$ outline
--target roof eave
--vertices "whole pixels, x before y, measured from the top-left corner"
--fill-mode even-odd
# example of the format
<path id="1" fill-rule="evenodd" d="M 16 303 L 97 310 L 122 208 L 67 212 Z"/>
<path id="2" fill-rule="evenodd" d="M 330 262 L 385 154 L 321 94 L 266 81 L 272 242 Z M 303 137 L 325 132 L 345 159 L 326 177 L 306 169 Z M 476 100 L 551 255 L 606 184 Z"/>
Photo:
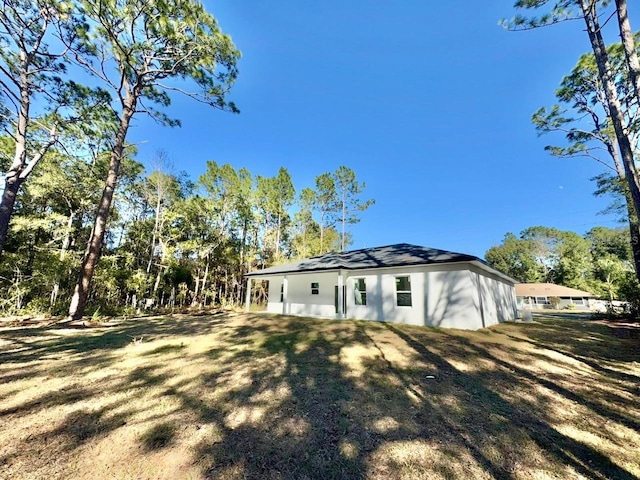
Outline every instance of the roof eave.
<path id="1" fill-rule="evenodd" d="M 412 267 L 436 265 L 444 265 L 471 264 L 487 272 L 492 273 L 505 280 L 514 284 L 519 282 L 505 274 L 494 269 L 483 262 L 478 258 L 468 260 L 449 262 L 445 261 L 439 262 L 419 262 L 394 265 L 360 267 L 354 268 L 342 267 L 319 268 L 299 270 L 290 270 L 274 272 L 268 272 L 264 273 L 260 271 L 251 272 L 244 275 L 246 277 L 268 277 L 279 276 L 289 274 L 300 274 L 316 272 L 327 272 L 343 270 L 352 271 L 383 269 L 405 267 Z"/>

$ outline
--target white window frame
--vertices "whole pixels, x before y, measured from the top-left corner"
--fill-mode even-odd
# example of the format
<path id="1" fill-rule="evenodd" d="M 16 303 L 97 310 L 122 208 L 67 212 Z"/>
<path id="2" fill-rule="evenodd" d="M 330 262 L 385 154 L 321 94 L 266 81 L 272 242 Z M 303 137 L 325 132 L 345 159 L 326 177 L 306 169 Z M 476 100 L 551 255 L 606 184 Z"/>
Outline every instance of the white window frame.
<path id="1" fill-rule="evenodd" d="M 535 304 L 538 305 L 546 305 L 550 304 L 548 297 L 542 296 L 536 296 L 535 299 Z M 543 299 L 541 300 L 539 302 L 539 299 Z"/>
<path id="2" fill-rule="evenodd" d="M 396 307 L 405 307 L 412 308 L 412 302 L 411 279 L 411 275 L 399 275 L 394 277 L 394 280 L 396 292 Z M 398 280 L 402 278 L 406 278 L 410 290 L 398 290 Z M 399 305 L 399 294 L 409 294 L 409 305 Z"/>
<path id="3" fill-rule="evenodd" d="M 361 306 L 367 306 L 367 293 L 366 278 L 354 278 L 354 301 L 355 305 Z M 361 282 L 365 289 L 361 290 L 359 289 L 360 283 Z"/>

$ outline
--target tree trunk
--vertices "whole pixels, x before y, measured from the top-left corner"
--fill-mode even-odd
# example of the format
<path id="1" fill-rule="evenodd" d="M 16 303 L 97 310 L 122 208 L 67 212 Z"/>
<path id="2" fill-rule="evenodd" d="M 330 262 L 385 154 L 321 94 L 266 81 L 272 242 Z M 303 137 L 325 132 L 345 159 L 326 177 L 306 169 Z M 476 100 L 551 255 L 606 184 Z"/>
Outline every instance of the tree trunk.
<path id="1" fill-rule="evenodd" d="M 15 134 L 15 152 L 13 161 L 5 177 L 5 187 L 0 204 L 0 254 L 1 256 L 8 233 L 10 221 L 18 192 L 22 184 L 31 173 L 35 166 L 56 141 L 55 126 L 50 130 L 50 137 L 33 156 L 31 160 L 27 162 L 27 138 L 29 125 L 30 105 L 31 100 L 30 91 L 32 87 L 30 78 L 27 72 L 34 58 L 25 51 L 21 51 L 22 64 L 17 68 L 20 68 L 20 106 L 17 116 L 17 124 Z M 37 41 L 43 40 L 41 36 Z"/>
<path id="2" fill-rule="evenodd" d="M 69 308 L 69 318 L 76 320 L 83 316 L 89 292 L 90 283 L 100 256 L 105 235 L 108 216 L 116 186 L 124 149 L 124 145 L 131 118 L 135 114 L 136 100 L 133 96 L 128 96 L 125 100 L 119 126 L 111 154 L 109 168 L 102 195 L 98 207 L 94 224 L 82 262 L 80 273 Z"/>
<path id="3" fill-rule="evenodd" d="M 204 275 L 203 276 L 201 288 L 201 293 L 202 299 L 200 302 L 200 308 L 207 305 L 206 304 L 206 288 L 209 272 L 209 264 L 208 255 L 207 258 Z"/>
<path id="4" fill-rule="evenodd" d="M 629 226 L 629 230 L 631 241 L 631 247 L 635 271 L 638 277 L 640 270 L 640 223 L 638 219 L 637 213 L 634 208 L 632 200 L 626 188 L 625 197 Z"/>
<path id="5" fill-rule="evenodd" d="M 159 228 L 160 214 L 161 204 L 160 195 L 158 192 L 158 197 L 156 205 L 155 214 L 155 220 L 152 238 L 150 253 L 146 271 L 148 277 L 150 275 L 151 269 L 152 264 L 155 253 L 155 249 L 156 239 L 158 234 Z"/>
<path id="6" fill-rule="evenodd" d="M 625 182 L 620 186 L 623 188 L 630 236 L 634 267 L 637 275 L 640 270 L 640 224 L 629 189 L 626 181 L 624 168 L 614 144 L 608 141 L 604 142 L 608 152 L 612 158 L 615 166 L 616 171 L 621 182 Z"/>
<path id="7" fill-rule="evenodd" d="M 318 253 L 323 254 L 324 252 L 324 247 L 323 243 L 324 239 L 324 219 L 325 217 L 324 212 L 321 212 L 320 233 L 320 252 Z"/>
<path id="8" fill-rule="evenodd" d="M 24 179 L 21 175 L 27 164 L 27 153 L 26 149 L 28 122 L 30 105 L 30 99 L 28 91 L 29 82 L 25 73 L 21 74 L 21 100 L 17 126 L 15 134 L 15 148 L 14 159 L 5 177 L 5 187 L 0 204 L 0 256 L 2 252 L 8 233 L 10 220 L 12 216 L 17 194 Z"/>
<path id="9" fill-rule="evenodd" d="M 198 303 L 199 296 L 200 292 L 199 288 L 200 286 L 200 274 L 199 269 L 197 270 L 195 281 L 195 289 L 193 297 L 191 303 L 191 307 L 195 307 Z"/>
<path id="10" fill-rule="evenodd" d="M 279 211 L 278 216 L 277 226 L 276 239 L 275 251 L 276 253 L 276 260 L 278 260 L 280 256 L 280 247 L 281 227 L 281 214 Z"/>
<path id="11" fill-rule="evenodd" d="M 342 232 L 341 251 L 343 251 L 344 253 L 345 247 L 345 235 L 346 213 L 346 194 L 347 193 L 343 192 L 342 205 Z"/>
<path id="12" fill-rule="evenodd" d="M 621 40 L 624 48 L 631 81 L 633 85 L 635 96 L 640 106 L 640 64 L 635 46 L 634 36 L 632 32 L 628 16 L 626 0 L 615 0 Z"/>
<path id="13" fill-rule="evenodd" d="M 67 225 L 64 236 L 59 257 L 60 262 L 63 262 L 65 259 L 68 248 L 69 249 L 71 242 L 71 235 L 73 228 L 73 224 L 77 213 L 73 210 L 71 210 L 67 223 Z M 59 291 L 60 280 L 60 276 L 57 275 L 52 291 L 50 299 L 50 303 L 52 307 L 55 305 Z"/>
<path id="14" fill-rule="evenodd" d="M 152 293 L 152 297 L 154 298 L 156 297 L 160 282 L 161 281 L 162 267 L 159 267 L 156 276 Z"/>
<path id="15" fill-rule="evenodd" d="M 17 194 L 22 183 L 22 181 L 17 174 L 11 177 L 7 176 L 6 179 L 5 187 L 0 204 L 0 256 L 2 253 L 3 249 L 8 233 L 10 220 L 13 212 Z"/>
<path id="16" fill-rule="evenodd" d="M 596 10 L 596 4 L 587 0 L 580 0 L 581 6 L 590 40 L 602 82 L 611 119 L 613 124 L 632 201 L 635 212 L 640 212 L 640 181 L 634 161 L 633 151 L 624 118 L 617 90 L 612 77 L 612 71 L 601 32 Z M 640 280 L 640 270 L 635 273 Z"/>

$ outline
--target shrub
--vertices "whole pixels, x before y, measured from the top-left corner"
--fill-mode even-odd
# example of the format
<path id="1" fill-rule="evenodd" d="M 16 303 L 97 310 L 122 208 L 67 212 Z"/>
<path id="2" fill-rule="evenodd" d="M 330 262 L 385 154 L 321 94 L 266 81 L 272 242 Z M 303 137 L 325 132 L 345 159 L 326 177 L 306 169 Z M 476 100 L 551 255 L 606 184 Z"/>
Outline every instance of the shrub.
<path id="1" fill-rule="evenodd" d="M 549 303 L 550 303 L 552 308 L 554 309 L 558 309 L 560 304 L 561 300 L 559 297 L 553 296 L 548 298 Z"/>

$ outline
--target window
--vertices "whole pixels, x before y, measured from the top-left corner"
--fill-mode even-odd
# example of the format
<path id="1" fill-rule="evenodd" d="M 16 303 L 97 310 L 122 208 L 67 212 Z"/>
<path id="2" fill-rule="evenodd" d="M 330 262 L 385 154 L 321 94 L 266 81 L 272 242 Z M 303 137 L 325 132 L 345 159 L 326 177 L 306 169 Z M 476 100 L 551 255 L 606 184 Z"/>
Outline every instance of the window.
<path id="1" fill-rule="evenodd" d="M 545 305 L 543 304 L 548 304 L 550 303 L 547 298 L 548 297 L 535 297 L 535 303 Z"/>
<path id="2" fill-rule="evenodd" d="M 282 303 L 284 300 L 284 284 L 281 284 L 280 295 L 280 302 Z"/>
<path id="3" fill-rule="evenodd" d="M 584 306 L 585 304 L 584 299 L 582 298 L 571 298 L 571 302 L 575 305 L 580 306 Z"/>
<path id="4" fill-rule="evenodd" d="M 406 276 L 402 277 L 395 277 L 396 284 L 397 306 L 412 306 L 410 276 Z"/>
<path id="5" fill-rule="evenodd" d="M 364 278 L 354 279 L 354 299 L 356 305 L 367 305 L 366 296 L 366 283 Z"/>
<path id="6" fill-rule="evenodd" d="M 311 294 L 314 295 L 318 295 L 319 293 L 319 283 L 317 282 L 312 282 L 311 285 Z"/>

